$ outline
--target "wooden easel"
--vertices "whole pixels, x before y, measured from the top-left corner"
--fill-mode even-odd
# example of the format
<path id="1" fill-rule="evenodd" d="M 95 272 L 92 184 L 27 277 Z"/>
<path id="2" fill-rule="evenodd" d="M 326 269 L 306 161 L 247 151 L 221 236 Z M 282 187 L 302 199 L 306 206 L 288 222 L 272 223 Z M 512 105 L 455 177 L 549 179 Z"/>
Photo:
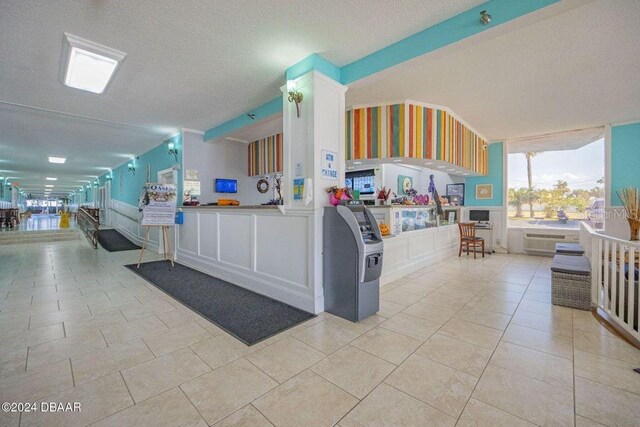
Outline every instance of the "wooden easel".
<path id="1" fill-rule="evenodd" d="M 173 256 L 170 254 L 168 259 L 167 257 L 171 250 L 171 244 L 168 238 L 169 237 L 168 232 L 169 226 L 146 226 L 146 230 L 145 237 L 141 250 L 140 255 L 137 266 L 138 270 L 139 269 L 147 243 L 149 238 L 149 234 L 151 227 L 159 227 L 162 229 L 163 239 L 163 244 L 164 260 L 170 259 L 172 267 L 174 266 Z M 169 248 L 169 252 L 167 252 L 167 245 Z"/>

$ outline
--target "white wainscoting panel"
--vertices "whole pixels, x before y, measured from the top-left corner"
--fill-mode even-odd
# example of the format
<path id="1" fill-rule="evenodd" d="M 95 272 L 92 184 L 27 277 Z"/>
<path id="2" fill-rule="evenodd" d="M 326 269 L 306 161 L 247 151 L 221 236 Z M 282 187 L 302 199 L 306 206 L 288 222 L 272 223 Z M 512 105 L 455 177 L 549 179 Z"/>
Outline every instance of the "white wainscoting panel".
<path id="1" fill-rule="evenodd" d="M 384 250 L 382 275 L 380 281 L 381 285 L 387 284 L 407 275 L 429 266 L 456 253 L 458 245 L 458 224 L 400 233 L 396 237 L 384 238 Z"/>
<path id="2" fill-rule="evenodd" d="M 219 278 L 310 312 L 319 312 L 316 294 L 321 286 L 314 278 L 312 265 L 313 257 L 310 253 L 311 244 L 310 240 L 315 221 L 313 212 L 297 212 L 284 214 L 276 209 L 256 209 L 200 207 L 196 208 L 185 208 L 184 224 L 177 227 L 177 261 L 181 263 Z"/>

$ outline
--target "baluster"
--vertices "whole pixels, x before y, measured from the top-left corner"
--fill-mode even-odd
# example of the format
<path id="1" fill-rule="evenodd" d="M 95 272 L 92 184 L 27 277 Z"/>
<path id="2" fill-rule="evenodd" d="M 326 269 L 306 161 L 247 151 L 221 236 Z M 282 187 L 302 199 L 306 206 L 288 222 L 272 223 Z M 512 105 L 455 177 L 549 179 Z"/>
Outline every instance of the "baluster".
<path id="1" fill-rule="evenodd" d="M 628 312 L 627 319 L 629 327 L 634 332 L 634 321 L 637 317 L 637 311 L 638 307 L 635 303 L 635 282 L 636 284 L 635 275 L 635 249 L 632 245 L 629 249 L 629 263 L 627 285 L 627 294 L 628 298 L 627 307 Z M 633 335 L 638 338 L 637 332 Z"/>
<path id="2" fill-rule="evenodd" d="M 617 313 L 620 319 L 620 320 L 624 322 L 624 300 L 626 295 L 625 288 L 626 281 L 624 272 L 625 258 L 627 254 L 627 246 L 620 244 L 619 246 L 620 248 L 619 255 L 617 259 L 617 263 L 619 266 L 618 279 L 619 277 L 618 286 L 618 302 Z"/>
<path id="3" fill-rule="evenodd" d="M 607 239 L 603 241 L 604 247 L 604 256 L 602 260 L 603 264 L 603 271 L 604 277 L 603 286 L 604 288 L 603 297 L 604 301 L 600 307 L 608 313 L 608 309 L 610 297 L 610 281 L 609 268 L 610 248 L 610 243 Z"/>
<path id="4" fill-rule="evenodd" d="M 617 242 L 611 242 L 611 253 L 609 261 L 610 283 L 610 291 L 609 310 L 609 314 L 613 316 L 618 315 L 615 311 L 615 307 L 617 294 L 617 279 L 616 262 L 618 254 L 618 246 Z"/>

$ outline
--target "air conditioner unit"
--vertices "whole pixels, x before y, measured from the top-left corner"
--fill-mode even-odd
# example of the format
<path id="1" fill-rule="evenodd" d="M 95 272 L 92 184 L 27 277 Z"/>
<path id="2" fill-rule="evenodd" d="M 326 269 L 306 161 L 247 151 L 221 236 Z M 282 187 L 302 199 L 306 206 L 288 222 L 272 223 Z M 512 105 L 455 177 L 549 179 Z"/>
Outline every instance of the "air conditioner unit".
<path id="1" fill-rule="evenodd" d="M 524 249 L 526 252 L 541 253 L 554 253 L 556 243 L 579 243 L 579 235 L 575 234 L 566 235 L 560 234 L 532 233 L 525 233 L 524 238 Z"/>

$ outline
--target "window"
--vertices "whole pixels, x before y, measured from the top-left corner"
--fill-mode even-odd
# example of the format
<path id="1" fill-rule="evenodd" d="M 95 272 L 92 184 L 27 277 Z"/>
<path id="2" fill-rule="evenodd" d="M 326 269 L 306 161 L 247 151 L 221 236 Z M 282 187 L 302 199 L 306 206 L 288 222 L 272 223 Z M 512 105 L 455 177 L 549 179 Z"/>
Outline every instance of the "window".
<path id="1" fill-rule="evenodd" d="M 604 206 L 604 141 L 601 128 L 583 131 L 560 134 L 509 143 L 508 168 L 508 226 L 513 227 L 522 227 L 574 229 L 579 228 L 580 221 L 585 221 L 595 228 L 601 230 L 604 226 L 605 213 Z"/>

